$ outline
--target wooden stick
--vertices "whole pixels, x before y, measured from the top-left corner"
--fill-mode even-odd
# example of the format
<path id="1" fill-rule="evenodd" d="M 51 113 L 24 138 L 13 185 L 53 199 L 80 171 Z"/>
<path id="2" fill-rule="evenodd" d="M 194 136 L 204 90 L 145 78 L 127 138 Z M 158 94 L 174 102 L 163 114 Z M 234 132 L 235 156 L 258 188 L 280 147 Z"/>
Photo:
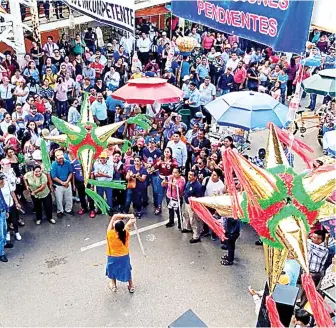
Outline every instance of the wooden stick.
<path id="1" fill-rule="evenodd" d="M 137 238 L 142 252 L 144 257 L 146 257 L 146 256 L 143 244 L 142 243 L 141 239 L 136 223 L 134 223 L 134 228 L 136 232 Z"/>

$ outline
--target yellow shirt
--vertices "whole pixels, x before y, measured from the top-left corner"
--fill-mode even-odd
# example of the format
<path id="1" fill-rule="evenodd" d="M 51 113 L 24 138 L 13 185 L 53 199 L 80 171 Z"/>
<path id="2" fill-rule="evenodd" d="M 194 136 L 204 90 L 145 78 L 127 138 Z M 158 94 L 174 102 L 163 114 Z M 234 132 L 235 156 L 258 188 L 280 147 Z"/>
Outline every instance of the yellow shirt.
<path id="1" fill-rule="evenodd" d="M 126 230 L 126 244 L 123 244 L 121 240 L 119 239 L 118 234 L 114 229 L 110 230 L 109 230 L 106 237 L 107 241 L 107 255 L 110 256 L 123 256 L 129 254 L 129 248 L 128 250 L 129 244 L 129 240 L 130 236 L 129 231 Z"/>

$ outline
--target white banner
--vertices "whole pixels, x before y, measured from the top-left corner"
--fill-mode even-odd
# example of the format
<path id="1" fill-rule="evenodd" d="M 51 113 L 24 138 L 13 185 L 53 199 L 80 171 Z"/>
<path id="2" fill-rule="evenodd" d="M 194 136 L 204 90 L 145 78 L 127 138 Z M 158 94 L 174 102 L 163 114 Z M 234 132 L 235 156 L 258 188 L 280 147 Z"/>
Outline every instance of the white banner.
<path id="1" fill-rule="evenodd" d="M 63 0 L 63 2 L 73 9 L 98 21 L 105 24 L 114 26 L 129 32 L 134 33 L 135 29 L 135 17 L 134 0 Z"/>

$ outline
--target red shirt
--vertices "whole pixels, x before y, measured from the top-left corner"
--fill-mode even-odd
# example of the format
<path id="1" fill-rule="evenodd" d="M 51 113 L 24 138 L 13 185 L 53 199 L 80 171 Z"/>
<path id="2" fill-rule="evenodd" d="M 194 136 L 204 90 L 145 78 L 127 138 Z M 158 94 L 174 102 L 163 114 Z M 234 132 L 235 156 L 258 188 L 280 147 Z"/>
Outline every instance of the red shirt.
<path id="1" fill-rule="evenodd" d="M 161 176 L 167 177 L 171 175 L 173 171 L 173 169 L 178 167 L 178 164 L 175 158 L 170 161 L 166 162 L 162 160 L 156 163 L 154 167 L 156 169 L 158 169 L 160 177 Z"/>
<path id="2" fill-rule="evenodd" d="M 234 75 L 234 82 L 237 83 L 241 84 L 242 83 L 245 81 L 247 74 L 247 72 L 245 68 L 243 67 L 240 69 L 236 68 Z"/>
<path id="3" fill-rule="evenodd" d="M 34 104 L 36 106 L 37 110 L 38 113 L 45 114 L 46 110 L 46 109 L 45 105 L 43 101 L 41 102 L 39 102 L 35 101 Z"/>
<path id="4" fill-rule="evenodd" d="M 96 72 L 96 78 L 100 77 L 101 75 L 102 70 L 104 69 L 104 65 L 101 64 L 96 62 L 94 62 L 90 64 L 90 67 L 94 69 Z"/>
<path id="5" fill-rule="evenodd" d="M 91 104 L 97 99 L 96 96 L 90 95 L 89 99 L 90 103 Z"/>

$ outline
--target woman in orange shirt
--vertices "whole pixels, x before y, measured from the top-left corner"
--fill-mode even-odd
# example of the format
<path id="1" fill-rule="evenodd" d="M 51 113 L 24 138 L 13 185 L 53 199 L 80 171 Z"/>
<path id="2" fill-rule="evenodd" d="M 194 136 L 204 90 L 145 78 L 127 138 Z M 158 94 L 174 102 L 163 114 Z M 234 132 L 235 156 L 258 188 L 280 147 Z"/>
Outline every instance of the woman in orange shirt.
<path id="1" fill-rule="evenodd" d="M 135 289 L 133 283 L 131 273 L 132 268 L 130 263 L 129 250 L 129 243 L 130 235 L 129 230 L 136 220 L 133 214 L 114 214 L 111 219 L 107 229 L 107 257 L 106 274 L 111 280 L 109 284 L 110 289 L 115 292 L 117 291 L 116 281 L 128 282 L 128 288 L 130 293 L 134 293 Z M 125 224 L 122 219 L 129 218 L 129 221 Z"/>

